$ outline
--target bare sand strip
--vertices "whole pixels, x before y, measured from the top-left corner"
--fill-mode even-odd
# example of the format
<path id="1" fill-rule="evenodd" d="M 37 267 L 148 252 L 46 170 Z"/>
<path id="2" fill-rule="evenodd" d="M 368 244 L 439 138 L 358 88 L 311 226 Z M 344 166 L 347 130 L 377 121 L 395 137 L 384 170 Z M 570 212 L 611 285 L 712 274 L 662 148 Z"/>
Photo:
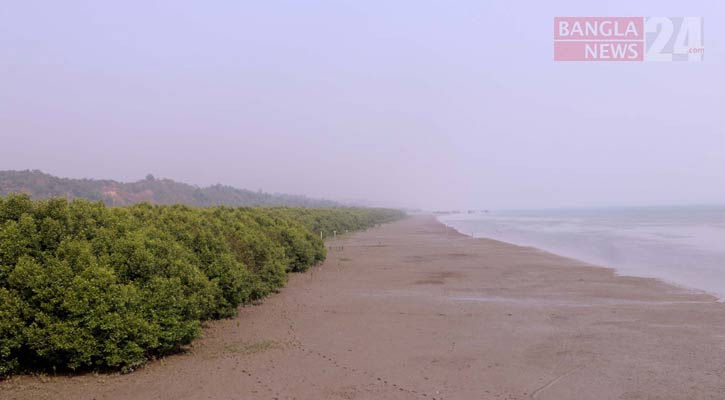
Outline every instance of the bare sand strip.
<path id="1" fill-rule="evenodd" d="M 450 233 L 433 218 L 422 215 L 333 241 L 326 264 L 293 278 L 287 287 L 258 306 L 243 307 L 237 318 L 212 323 L 189 352 L 152 363 L 129 375 L 86 375 L 71 377 L 19 377 L 0 383 L 0 399 L 464 399 L 725 399 L 725 305 L 708 295 L 677 288 L 652 279 L 614 276 L 614 272 L 532 249 Z"/>

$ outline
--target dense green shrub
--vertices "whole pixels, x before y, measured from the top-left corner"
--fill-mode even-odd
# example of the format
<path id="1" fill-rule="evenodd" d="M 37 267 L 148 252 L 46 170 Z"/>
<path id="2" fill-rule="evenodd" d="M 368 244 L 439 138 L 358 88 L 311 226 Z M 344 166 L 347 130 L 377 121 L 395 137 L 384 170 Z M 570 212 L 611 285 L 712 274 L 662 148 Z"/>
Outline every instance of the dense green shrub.
<path id="1" fill-rule="evenodd" d="M 323 209 L 281 208 L 255 208 L 167 206 L 138 205 L 115 208 L 82 200 L 53 199 L 35 202 L 22 194 L 0 199 L 0 375 L 20 370 L 39 369 L 115 368 L 131 369 L 152 357 L 176 351 L 199 335 L 203 320 L 231 316 L 240 304 L 263 297 L 277 290 L 286 282 L 288 273 L 303 271 L 325 259 L 325 248 L 320 235 L 361 229 L 402 217 L 396 210 L 345 208 Z"/>
<path id="2" fill-rule="evenodd" d="M 328 237 L 332 236 L 334 232 L 341 234 L 347 231 L 353 231 L 366 229 L 382 223 L 390 222 L 401 218 L 405 215 L 402 211 L 393 209 L 371 208 L 330 208 L 322 209 L 306 208 L 284 207 L 267 208 L 266 211 L 274 215 L 285 216 L 295 220 L 299 221 L 312 232 L 319 236 L 321 232 L 323 237 Z"/>

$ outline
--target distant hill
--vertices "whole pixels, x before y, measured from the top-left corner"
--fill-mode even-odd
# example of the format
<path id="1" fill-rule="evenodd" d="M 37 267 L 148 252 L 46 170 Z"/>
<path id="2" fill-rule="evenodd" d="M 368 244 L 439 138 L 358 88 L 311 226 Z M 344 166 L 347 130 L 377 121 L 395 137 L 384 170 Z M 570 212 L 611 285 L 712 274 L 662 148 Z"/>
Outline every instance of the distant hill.
<path id="1" fill-rule="evenodd" d="M 82 198 L 94 201 L 102 201 L 111 206 L 119 206 L 142 202 L 150 202 L 156 204 L 184 204 L 198 206 L 228 205 L 233 206 L 290 206 L 313 207 L 335 207 L 341 204 L 332 201 L 312 199 L 303 196 L 257 192 L 217 184 L 209 187 L 199 187 L 166 179 L 158 179 L 149 174 L 146 179 L 135 182 L 126 183 L 109 180 L 79 179 L 60 178 L 36 170 L 0 171 L 0 197 L 13 193 L 26 193 L 36 199 L 60 196 L 70 199 Z"/>

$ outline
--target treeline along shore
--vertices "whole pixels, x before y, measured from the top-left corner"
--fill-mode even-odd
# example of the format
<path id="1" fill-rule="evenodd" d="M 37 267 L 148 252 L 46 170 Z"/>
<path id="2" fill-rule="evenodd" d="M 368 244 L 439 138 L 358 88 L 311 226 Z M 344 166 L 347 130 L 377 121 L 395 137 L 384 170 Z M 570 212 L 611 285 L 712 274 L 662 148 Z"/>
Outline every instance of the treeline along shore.
<path id="1" fill-rule="evenodd" d="M 159 179 L 150 174 L 145 179 L 134 182 L 120 182 L 108 179 L 75 179 L 58 177 L 36 170 L 14 171 L 0 171 L 0 196 L 18 193 L 27 193 L 34 199 L 43 199 L 62 197 L 69 199 L 81 198 L 93 201 L 101 201 L 110 206 L 122 206 L 145 202 L 164 205 L 183 204 L 204 207 L 224 205 L 229 206 L 287 206 L 321 208 L 342 206 L 341 204 L 328 200 L 308 198 L 304 196 L 284 194 L 273 194 L 236 188 L 220 184 L 204 187 L 200 187 L 168 179 Z"/>
<path id="2" fill-rule="evenodd" d="M 200 334 L 202 321 L 233 316 L 239 305 L 263 298 L 284 285 L 289 273 L 302 271 L 326 259 L 323 237 L 337 232 L 354 231 L 402 218 L 404 214 L 398 210 L 358 208 L 229 207 L 200 208 L 182 205 L 153 205 L 145 203 L 122 207 L 109 207 L 100 202 L 59 198 L 35 201 L 26 195 L 11 195 L 0 199 L 0 376 L 18 372 L 90 369 L 131 370 L 152 358 L 177 351 Z"/>

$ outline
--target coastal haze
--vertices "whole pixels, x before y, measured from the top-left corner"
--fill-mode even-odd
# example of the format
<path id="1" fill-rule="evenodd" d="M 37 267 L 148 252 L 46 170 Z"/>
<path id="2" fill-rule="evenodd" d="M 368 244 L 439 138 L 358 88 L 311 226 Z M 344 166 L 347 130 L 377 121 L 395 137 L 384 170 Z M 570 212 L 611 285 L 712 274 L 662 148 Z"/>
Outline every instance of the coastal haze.
<path id="1" fill-rule="evenodd" d="M 38 169 L 59 177 L 136 181 L 149 174 L 202 186 L 220 183 L 240 188 L 372 204 L 429 209 L 679 205 L 725 203 L 725 137 L 720 106 L 725 102 L 722 39 L 725 8 L 716 1 L 619 1 L 584 4 L 574 1 L 520 4 L 475 2 L 225 2 L 214 6 L 188 2 L 127 2 L 112 4 L 77 1 L 59 3 L 27 1 L 7 4 L 0 15 L 0 170 Z M 552 56 L 553 18 L 564 15 L 693 15 L 705 17 L 706 61 L 687 63 L 555 63 Z"/>
<path id="2" fill-rule="evenodd" d="M 725 51 L 725 4 L 716 1 L 498 2 L 383 1 L 57 2 L 31 0 L 4 4 L 0 16 L 0 399 L 176 400 L 217 399 L 444 400 L 725 399 L 725 193 Z M 704 30 L 704 44 L 673 62 L 555 62 L 555 18 L 620 18 L 640 21 L 685 21 Z M 655 32 L 644 33 L 635 47 L 647 46 Z M 569 51 L 587 45 L 559 38 Z"/>

